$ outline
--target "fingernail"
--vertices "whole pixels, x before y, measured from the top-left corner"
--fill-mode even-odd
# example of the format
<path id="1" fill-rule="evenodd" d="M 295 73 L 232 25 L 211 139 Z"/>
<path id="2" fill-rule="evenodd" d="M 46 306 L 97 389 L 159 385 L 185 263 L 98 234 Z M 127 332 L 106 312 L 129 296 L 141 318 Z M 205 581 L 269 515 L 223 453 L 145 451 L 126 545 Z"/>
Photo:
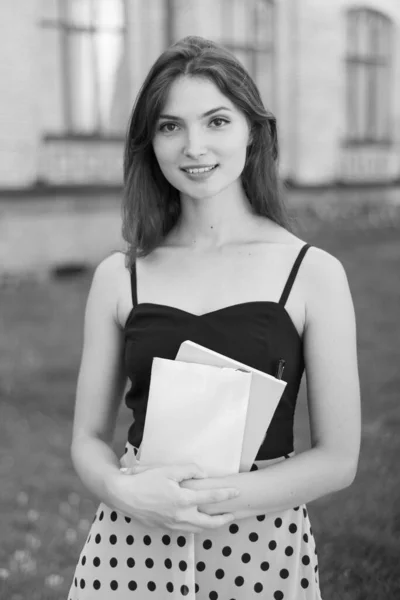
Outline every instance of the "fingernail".
<path id="1" fill-rule="evenodd" d="M 125 474 L 131 475 L 133 472 L 133 468 L 121 468 L 120 471 Z"/>

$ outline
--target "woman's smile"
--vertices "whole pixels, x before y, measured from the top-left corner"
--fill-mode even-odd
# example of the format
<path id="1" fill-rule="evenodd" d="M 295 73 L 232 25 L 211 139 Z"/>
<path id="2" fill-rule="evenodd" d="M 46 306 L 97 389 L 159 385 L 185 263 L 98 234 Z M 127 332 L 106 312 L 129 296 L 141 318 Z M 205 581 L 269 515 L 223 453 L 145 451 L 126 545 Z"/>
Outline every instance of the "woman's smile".
<path id="1" fill-rule="evenodd" d="M 218 163 L 213 165 L 203 166 L 194 167 L 196 166 L 186 167 L 182 167 L 180 168 L 185 175 L 185 176 L 194 181 L 203 181 L 209 179 L 217 169 L 219 167 Z"/>

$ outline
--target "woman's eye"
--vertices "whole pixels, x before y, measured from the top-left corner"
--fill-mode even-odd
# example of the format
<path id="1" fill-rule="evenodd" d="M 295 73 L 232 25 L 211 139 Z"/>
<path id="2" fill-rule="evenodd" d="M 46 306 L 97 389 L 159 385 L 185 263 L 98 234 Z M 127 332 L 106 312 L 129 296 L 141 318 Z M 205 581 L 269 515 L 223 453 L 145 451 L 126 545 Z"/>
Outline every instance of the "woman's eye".
<path id="1" fill-rule="evenodd" d="M 175 131 L 176 124 L 172 123 L 165 123 L 160 126 L 159 130 L 163 132 L 171 133 Z"/>
<path id="2" fill-rule="evenodd" d="M 217 128 L 219 128 L 224 125 L 230 122 L 228 120 L 223 118 L 218 117 L 214 119 L 210 122 L 215 124 Z"/>
<path id="3" fill-rule="evenodd" d="M 178 127 L 177 123 L 167 122 L 162 124 L 161 124 L 159 128 L 159 131 L 166 133 L 173 133 L 177 131 Z M 229 123 L 229 120 L 228 120 L 224 118 L 218 117 L 213 119 L 213 120 L 209 123 L 213 125 L 213 128 L 220 128 Z"/>

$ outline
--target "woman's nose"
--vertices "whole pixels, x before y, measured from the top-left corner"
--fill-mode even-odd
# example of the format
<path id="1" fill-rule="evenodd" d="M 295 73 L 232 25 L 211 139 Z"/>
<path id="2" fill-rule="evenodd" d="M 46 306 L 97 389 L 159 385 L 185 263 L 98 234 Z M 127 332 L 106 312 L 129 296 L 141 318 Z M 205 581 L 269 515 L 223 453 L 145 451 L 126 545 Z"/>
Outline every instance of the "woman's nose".
<path id="1" fill-rule="evenodd" d="M 207 151 L 205 147 L 205 143 L 204 136 L 198 131 L 191 131 L 187 133 L 184 145 L 183 152 L 185 156 L 192 158 L 196 158 L 205 154 Z"/>

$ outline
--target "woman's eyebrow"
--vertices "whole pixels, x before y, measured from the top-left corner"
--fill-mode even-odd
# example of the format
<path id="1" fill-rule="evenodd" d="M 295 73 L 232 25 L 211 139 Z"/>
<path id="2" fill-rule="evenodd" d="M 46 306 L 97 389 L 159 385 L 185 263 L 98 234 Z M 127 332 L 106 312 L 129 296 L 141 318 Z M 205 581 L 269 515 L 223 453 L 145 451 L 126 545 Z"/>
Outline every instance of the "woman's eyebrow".
<path id="1" fill-rule="evenodd" d="M 232 112 L 230 108 L 222 106 L 215 108 L 208 111 L 204 113 L 201 117 L 202 118 L 209 116 L 221 110 L 225 110 L 230 111 Z M 168 114 L 160 114 L 159 119 L 168 119 L 177 120 L 181 121 L 182 119 L 180 117 Z"/>

